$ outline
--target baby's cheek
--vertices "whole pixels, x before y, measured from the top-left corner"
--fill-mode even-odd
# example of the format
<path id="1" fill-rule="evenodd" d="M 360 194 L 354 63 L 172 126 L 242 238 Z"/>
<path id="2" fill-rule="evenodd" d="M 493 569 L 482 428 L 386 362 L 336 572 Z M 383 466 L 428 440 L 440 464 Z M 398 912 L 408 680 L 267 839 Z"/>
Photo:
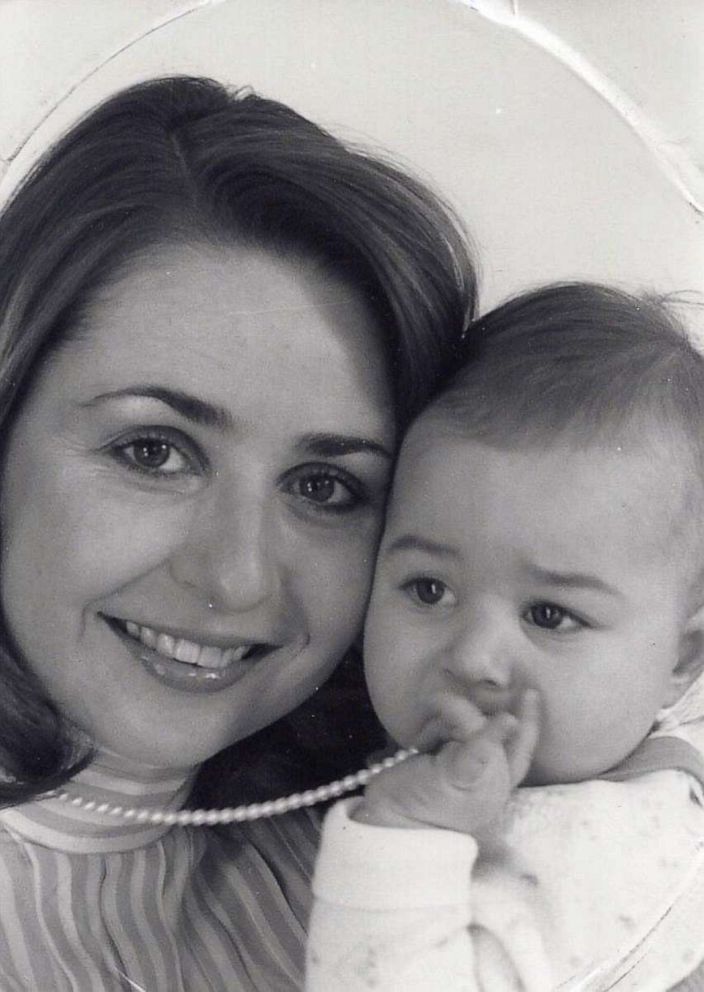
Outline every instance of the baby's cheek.
<path id="1" fill-rule="evenodd" d="M 423 727 L 423 706 L 425 699 L 425 694 L 417 679 L 404 663 L 402 656 L 392 650 L 384 651 L 378 641 L 375 650 L 370 655 L 365 648 L 365 668 L 368 687 L 374 709 L 386 730 L 396 742 L 408 747 L 417 740 Z"/>

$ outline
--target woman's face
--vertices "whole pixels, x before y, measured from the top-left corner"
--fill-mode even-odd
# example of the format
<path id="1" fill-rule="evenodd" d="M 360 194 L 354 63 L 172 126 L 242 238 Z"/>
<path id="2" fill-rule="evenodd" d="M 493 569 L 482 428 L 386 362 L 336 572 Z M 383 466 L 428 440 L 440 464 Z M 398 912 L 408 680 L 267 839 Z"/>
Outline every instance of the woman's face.
<path id="1" fill-rule="evenodd" d="M 196 763 L 276 720 L 303 700 L 327 677 L 359 631 L 366 602 L 391 464 L 394 428 L 386 371 L 373 318 L 350 286 L 320 274 L 299 258 L 285 259 L 251 249 L 177 246 L 161 249 L 100 294 L 77 333 L 51 358 L 39 376 L 10 435 L 2 486 L 2 604 L 15 643 L 62 710 L 98 744 L 144 763 L 175 766 Z"/>

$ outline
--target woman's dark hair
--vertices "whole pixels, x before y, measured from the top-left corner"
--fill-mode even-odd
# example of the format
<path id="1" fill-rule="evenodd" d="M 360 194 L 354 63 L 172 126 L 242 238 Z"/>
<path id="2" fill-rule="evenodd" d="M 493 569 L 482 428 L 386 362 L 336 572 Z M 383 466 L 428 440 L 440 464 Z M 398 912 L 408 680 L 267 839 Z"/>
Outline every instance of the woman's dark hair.
<path id="1" fill-rule="evenodd" d="M 460 226 L 451 212 L 425 186 L 382 158 L 344 144 L 285 106 L 245 90 L 230 91 L 210 79 L 173 77 L 146 82 L 115 95 L 71 129 L 30 173 L 0 216 L 0 421 L 4 438 L 44 358 L 76 329 L 96 293 L 145 250 L 177 241 L 239 244 L 305 256 L 359 289 L 376 317 L 386 351 L 400 428 L 421 408 L 449 367 L 455 347 L 473 314 L 476 292 L 474 271 Z M 270 783 L 271 791 L 301 786 L 355 763 L 369 746 L 374 721 L 362 702 L 360 666 L 350 659 L 307 707 L 205 764 L 195 794 L 208 802 L 227 769 L 240 768 L 239 794 L 260 794 L 267 786 L 250 791 L 241 774 L 246 768 L 253 783 Z M 87 759 L 84 750 L 0 628 L 0 802 L 21 802 L 68 779 Z"/>

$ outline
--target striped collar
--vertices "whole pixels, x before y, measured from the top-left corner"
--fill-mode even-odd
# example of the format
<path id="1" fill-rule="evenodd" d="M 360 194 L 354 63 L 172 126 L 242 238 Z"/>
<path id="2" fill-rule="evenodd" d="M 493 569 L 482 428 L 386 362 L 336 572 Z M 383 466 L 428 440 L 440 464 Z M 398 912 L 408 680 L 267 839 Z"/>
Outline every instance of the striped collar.
<path id="1" fill-rule="evenodd" d="M 0 811 L 0 826 L 10 833 L 46 847 L 73 853 L 108 853 L 135 849 L 155 841 L 171 828 L 167 825 L 145 825 L 122 820 L 73 807 L 56 799 L 43 799 Z M 158 768 L 129 761 L 112 753 L 101 752 L 92 763 L 65 786 L 66 791 L 103 804 L 179 810 L 184 805 L 197 769 L 185 768 Z"/>

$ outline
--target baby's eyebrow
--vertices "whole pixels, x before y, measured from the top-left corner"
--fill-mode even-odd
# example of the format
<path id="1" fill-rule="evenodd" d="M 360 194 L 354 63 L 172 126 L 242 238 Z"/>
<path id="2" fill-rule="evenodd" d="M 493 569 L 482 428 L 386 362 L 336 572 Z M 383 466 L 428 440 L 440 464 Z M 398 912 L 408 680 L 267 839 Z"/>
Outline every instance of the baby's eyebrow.
<path id="1" fill-rule="evenodd" d="M 588 589 L 623 598 L 622 593 L 616 588 L 605 582 L 597 576 L 586 573 L 572 572 L 561 572 L 530 564 L 527 569 L 531 577 L 538 582 L 547 585 L 565 588 Z"/>
<path id="2" fill-rule="evenodd" d="M 430 539 L 411 534 L 405 534 L 395 539 L 384 548 L 386 555 L 406 551 L 415 551 L 457 559 L 461 557 L 457 549 L 451 546 L 434 541 Z"/>

